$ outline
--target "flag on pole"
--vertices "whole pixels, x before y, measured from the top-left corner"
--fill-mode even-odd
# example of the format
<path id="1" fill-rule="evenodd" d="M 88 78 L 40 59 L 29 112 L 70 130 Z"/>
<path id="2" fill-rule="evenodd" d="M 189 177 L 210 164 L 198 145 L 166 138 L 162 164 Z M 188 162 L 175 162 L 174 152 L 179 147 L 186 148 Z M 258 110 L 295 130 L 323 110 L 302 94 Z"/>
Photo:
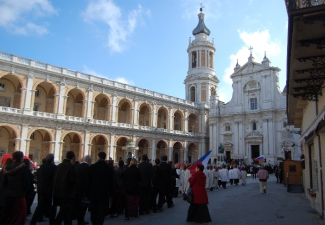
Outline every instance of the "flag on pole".
<path id="1" fill-rule="evenodd" d="M 195 173 L 196 166 L 199 164 L 205 165 L 204 166 L 205 170 L 206 168 L 211 155 L 212 150 L 211 150 L 203 156 L 194 163 L 192 165 L 190 168 L 190 173 L 193 174 Z"/>
<path id="2" fill-rule="evenodd" d="M 264 159 L 265 159 L 263 155 L 260 156 L 254 159 L 254 161 L 264 161 Z"/>

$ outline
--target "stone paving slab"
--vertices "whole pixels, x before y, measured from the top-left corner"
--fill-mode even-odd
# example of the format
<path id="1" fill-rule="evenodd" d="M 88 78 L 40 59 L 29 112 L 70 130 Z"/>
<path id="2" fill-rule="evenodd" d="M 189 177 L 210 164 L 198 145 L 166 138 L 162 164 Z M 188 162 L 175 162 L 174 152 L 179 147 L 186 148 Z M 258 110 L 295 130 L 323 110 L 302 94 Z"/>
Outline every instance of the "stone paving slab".
<path id="1" fill-rule="evenodd" d="M 267 183 L 268 185 L 266 194 L 260 194 L 259 189 L 259 181 L 250 177 L 247 178 L 247 186 L 240 185 L 236 186 L 227 184 L 227 189 L 217 189 L 213 191 L 208 191 L 210 205 L 208 205 L 212 221 L 210 224 L 224 224 L 249 225 L 253 224 L 274 225 L 325 225 L 325 221 L 321 219 L 319 214 L 312 208 L 304 193 L 288 193 L 283 184 L 277 184 L 274 175 L 270 175 L 270 178 Z M 175 207 L 168 209 L 165 205 L 163 213 L 154 213 L 142 216 L 138 219 L 131 218 L 130 221 L 124 221 L 124 215 L 114 218 L 106 217 L 105 224 L 116 225 L 114 224 L 129 223 L 138 225 L 143 224 L 165 225 L 177 223 L 177 225 L 188 224 L 196 224 L 186 222 L 186 217 L 189 204 L 180 197 L 174 200 Z M 87 212 L 85 220 L 90 221 L 90 214 Z M 33 212 L 37 203 L 33 203 L 32 210 Z M 39 224 L 48 224 L 48 222 L 38 223 Z M 32 216 L 29 214 L 28 219 L 30 220 Z M 75 220 L 72 224 L 77 224 Z"/>

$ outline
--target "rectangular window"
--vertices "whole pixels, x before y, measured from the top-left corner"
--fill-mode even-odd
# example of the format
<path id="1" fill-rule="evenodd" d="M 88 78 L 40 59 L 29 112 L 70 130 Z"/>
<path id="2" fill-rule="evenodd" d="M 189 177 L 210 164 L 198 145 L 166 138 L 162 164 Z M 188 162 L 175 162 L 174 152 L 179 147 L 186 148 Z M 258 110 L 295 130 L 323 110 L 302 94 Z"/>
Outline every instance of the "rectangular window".
<path id="1" fill-rule="evenodd" d="M 35 97 L 39 97 L 40 93 L 39 90 L 36 90 L 35 93 Z"/>
<path id="2" fill-rule="evenodd" d="M 31 140 L 35 140 L 35 133 L 32 133 L 30 137 Z"/>
<path id="3" fill-rule="evenodd" d="M 250 101 L 250 109 L 253 110 L 257 110 L 257 98 L 251 98 Z"/>
<path id="4" fill-rule="evenodd" d="M 231 127 L 230 126 L 226 126 L 225 129 L 225 131 L 231 131 Z"/>
<path id="5" fill-rule="evenodd" d="M 34 104 L 33 111 L 39 111 L 39 104 Z"/>
<path id="6" fill-rule="evenodd" d="M 5 84 L 1 83 L 0 84 L 0 91 L 4 91 L 5 88 Z"/>

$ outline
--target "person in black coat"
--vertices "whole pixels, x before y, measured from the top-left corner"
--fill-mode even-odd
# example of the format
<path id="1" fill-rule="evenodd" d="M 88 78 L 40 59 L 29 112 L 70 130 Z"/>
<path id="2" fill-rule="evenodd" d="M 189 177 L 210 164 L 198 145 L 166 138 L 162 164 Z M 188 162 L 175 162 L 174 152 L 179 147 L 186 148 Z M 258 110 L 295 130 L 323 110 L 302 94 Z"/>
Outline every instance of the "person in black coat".
<path id="1" fill-rule="evenodd" d="M 87 175 L 85 197 L 90 200 L 90 206 L 89 208 L 91 212 L 91 221 L 93 225 L 103 225 L 104 221 L 106 215 L 109 202 L 109 197 L 113 197 L 114 191 L 114 178 L 113 169 L 105 162 L 106 154 L 105 152 L 98 152 L 98 161 L 94 164 L 90 165 Z"/>
<path id="2" fill-rule="evenodd" d="M 62 224 L 63 220 L 65 224 L 73 224 L 70 216 L 71 208 L 73 201 L 75 197 L 75 186 L 77 182 L 77 176 L 75 167 L 73 163 L 75 160 L 75 155 L 73 151 L 68 151 L 66 154 L 66 159 L 64 159 L 62 163 L 58 165 L 54 176 L 53 195 L 53 201 L 55 206 L 60 206 L 60 210 L 55 219 L 55 224 Z"/>
<path id="3" fill-rule="evenodd" d="M 129 166 L 126 170 L 124 176 L 124 187 L 126 195 L 125 216 L 125 220 L 129 220 L 130 215 L 131 216 L 137 218 L 139 217 L 138 212 L 140 193 L 140 182 L 142 181 L 141 174 L 140 170 L 137 167 L 137 161 L 136 159 L 132 159 Z"/>
<path id="4" fill-rule="evenodd" d="M 141 215 L 146 214 L 150 214 L 150 204 L 152 189 L 152 178 L 151 180 L 152 172 L 152 164 L 148 162 L 148 157 L 145 153 L 142 157 L 142 161 L 138 166 L 139 169 L 141 173 L 141 178 L 142 180 L 140 184 L 140 191 L 139 214 Z"/>
<path id="5" fill-rule="evenodd" d="M 54 179 L 54 174 L 56 170 L 57 166 L 55 165 L 54 164 L 54 154 L 48 154 L 46 157 L 46 162 L 42 164 L 38 170 L 37 175 L 37 180 L 38 200 L 38 204 L 36 208 L 32 218 L 29 225 L 33 225 L 37 222 L 43 219 L 44 214 L 48 215 L 49 221 L 50 224 L 54 224 L 56 209 L 57 208 L 52 205 L 52 195 Z"/>
<path id="6" fill-rule="evenodd" d="M 116 212 L 119 216 L 120 215 L 124 212 L 125 204 L 125 199 L 124 182 L 124 174 L 125 174 L 124 161 L 122 160 L 120 160 L 118 166 L 117 170 L 116 168 L 117 181 L 117 185 L 116 204 Z"/>
<path id="7" fill-rule="evenodd" d="M 152 173 L 152 181 L 153 187 L 152 202 L 153 212 L 156 213 L 158 209 L 158 212 L 162 212 L 162 205 L 164 204 L 165 200 L 165 191 L 164 193 L 165 187 L 163 173 L 162 169 L 160 166 L 160 159 L 156 159 L 155 161 L 155 165 L 153 166 Z M 159 197 L 158 208 L 156 201 L 158 195 L 159 193 Z"/>
<path id="8" fill-rule="evenodd" d="M 170 208 L 174 206 L 172 199 L 172 193 L 173 195 L 172 188 L 173 180 L 172 169 L 170 165 L 168 165 L 167 160 L 167 156 L 165 155 L 162 156 L 162 161 L 160 165 L 161 169 L 162 168 L 164 180 L 165 182 L 165 196 L 167 201 L 167 205 L 169 209 Z"/>
<path id="9" fill-rule="evenodd" d="M 86 223 L 84 219 L 88 206 L 87 204 L 82 204 L 82 201 L 85 201 L 86 182 L 86 178 L 90 165 L 92 161 L 91 156 L 87 155 L 86 155 L 83 162 L 79 164 L 76 168 L 77 177 L 76 192 L 75 202 L 76 204 L 76 213 L 77 221 L 78 225 L 82 225 Z"/>
<path id="10" fill-rule="evenodd" d="M 26 198 L 26 207 L 27 217 L 29 214 L 33 214 L 31 212 L 31 206 L 33 203 L 36 193 L 34 189 L 34 183 L 36 183 L 35 177 L 32 172 L 31 169 L 32 169 L 31 167 L 30 160 L 28 159 L 24 159 L 23 162 L 24 163 L 26 168 L 28 168 L 28 177 L 30 186 L 27 192 L 26 193 L 25 200 Z"/>

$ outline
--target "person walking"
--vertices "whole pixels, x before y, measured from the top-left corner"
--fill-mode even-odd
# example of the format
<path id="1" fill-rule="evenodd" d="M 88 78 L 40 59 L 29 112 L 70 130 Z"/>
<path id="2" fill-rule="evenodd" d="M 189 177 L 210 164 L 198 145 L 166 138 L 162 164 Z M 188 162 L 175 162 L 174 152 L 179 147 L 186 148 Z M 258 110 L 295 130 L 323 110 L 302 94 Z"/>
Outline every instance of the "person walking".
<path id="1" fill-rule="evenodd" d="M 117 185 L 116 204 L 116 212 L 119 216 L 120 215 L 124 212 L 125 204 L 125 199 L 124 182 L 124 174 L 125 174 L 124 161 L 122 160 L 120 160 L 118 164 L 118 168 L 116 169 L 117 181 Z"/>
<path id="2" fill-rule="evenodd" d="M 60 206 L 60 210 L 56 217 L 54 225 L 60 225 L 64 221 L 65 225 L 72 225 L 72 220 L 70 216 L 70 212 L 73 201 L 75 197 L 75 186 L 77 182 L 77 176 L 74 164 L 73 163 L 75 160 L 75 155 L 73 151 L 68 151 L 66 154 L 66 159 L 64 159 L 62 163 L 58 165 L 54 175 L 53 194 L 53 202 L 55 206 Z"/>
<path id="3" fill-rule="evenodd" d="M 6 166 L 10 165 L 13 161 L 12 158 L 7 158 L 5 162 L 1 171 L 0 172 L 0 221 L 4 221 L 4 212 L 6 200 L 6 186 L 2 183 L 4 183 L 5 174 L 5 170 Z"/>
<path id="4" fill-rule="evenodd" d="M 224 190 L 225 188 L 226 190 L 226 185 L 229 180 L 229 174 L 228 170 L 224 164 L 221 170 L 219 170 L 220 177 L 221 183 L 221 184 Z"/>
<path id="5" fill-rule="evenodd" d="M 239 182 L 240 175 L 240 171 L 237 167 L 236 165 L 235 165 L 232 171 L 233 178 L 234 180 L 234 184 L 237 186 Z"/>
<path id="6" fill-rule="evenodd" d="M 38 204 L 36 208 L 32 218 L 30 222 L 30 225 L 35 225 L 38 221 L 42 220 L 44 215 L 48 215 L 50 225 L 54 224 L 55 219 L 56 209 L 57 208 L 52 205 L 52 199 L 53 199 L 52 195 L 54 179 L 54 174 L 56 170 L 57 166 L 55 165 L 54 164 L 54 154 L 47 154 L 45 163 L 42 164 L 38 170 L 37 175 L 37 180 L 38 200 Z"/>
<path id="7" fill-rule="evenodd" d="M 4 168 L 5 177 L 4 178 L 4 186 L 6 186 L 6 201 L 4 211 L 4 220 L 0 222 L 3 224 L 8 224 L 23 225 L 25 224 L 27 215 L 26 210 L 26 202 L 25 197 L 26 193 L 29 189 L 30 185 L 29 178 L 28 169 L 23 162 L 23 154 L 21 151 L 17 151 L 12 154 L 13 159 L 13 163 L 12 163 Z"/>
<path id="8" fill-rule="evenodd" d="M 168 165 L 167 161 L 167 157 L 168 156 L 164 155 L 160 158 L 162 158 L 162 162 L 161 162 L 160 166 L 162 169 L 164 179 L 165 189 L 165 195 L 167 203 L 167 207 L 170 208 L 174 206 L 172 199 L 172 184 L 173 180 L 172 169 L 170 165 Z"/>
<path id="9" fill-rule="evenodd" d="M 78 225 L 88 224 L 88 222 L 84 220 L 84 219 L 88 206 L 90 206 L 85 203 L 81 203 L 86 201 L 85 200 L 86 184 L 87 179 L 87 175 L 90 165 L 92 161 L 91 156 L 87 155 L 84 158 L 83 162 L 79 164 L 76 168 L 77 177 L 76 192 L 76 196 L 75 200 L 76 206 L 76 216 Z"/>
<path id="10" fill-rule="evenodd" d="M 142 161 L 138 166 L 139 171 L 140 169 L 141 174 L 140 191 L 139 210 L 139 214 L 141 215 L 146 214 L 150 214 L 150 204 L 152 189 L 152 182 L 151 178 L 152 174 L 152 164 L 148 162 L 148 157 L 145 153 L 143 156 L 142 154 Z"/>
<path id="11" fill-rule="evenodd" d="M 188 212 L 186 221 L 188 222 L 207 223 L 212 221 L 209 212 L 207 205 L 208 204 L 209 204 L 208 198 L 207 191 L 205 187 L 206 183 L 206 177 L 204 173 L 203 174 L 204 166 L 200 164 L 196 166 L 196 171 L 190 179 L 189 177 L 189 182 L 192 187 L 193 197 L 194 197 L 193 201 L 190 205 Z"/>
<path id="12" fill-rule="evenodd" d="M 124 186 L 126 194 L 125 216 L 125 220 L 129 220 L 131 216 L 137 218 L 139 217 L 138 211 L 140 194 L 140 182 L 142 181 L 141 174 L 140 170 L 137 167 L 137 160 L 133 158 L 130 163 L 129 167 L 126 170 L 124 176 Z"/>
<path id="13" fill-rule="evenodd" d="M 246 184 L 247 172 L 245 167 L 243 167 L 240 173 L 240 177 L 242 181 L 242 185 L 245 186 Z"/>
<path id="14" fill-rule="evenodd" d="M 261 194 L 265 193 L 266 195 L 267 183 L 267 179 L 269 178 L 269 174 L 266 169 L 265 171 L 264 165 L 263 167 L 262 165 L 259 171 L 258 171 L 256 175 L 260 182 L 260 190 Z"/>

